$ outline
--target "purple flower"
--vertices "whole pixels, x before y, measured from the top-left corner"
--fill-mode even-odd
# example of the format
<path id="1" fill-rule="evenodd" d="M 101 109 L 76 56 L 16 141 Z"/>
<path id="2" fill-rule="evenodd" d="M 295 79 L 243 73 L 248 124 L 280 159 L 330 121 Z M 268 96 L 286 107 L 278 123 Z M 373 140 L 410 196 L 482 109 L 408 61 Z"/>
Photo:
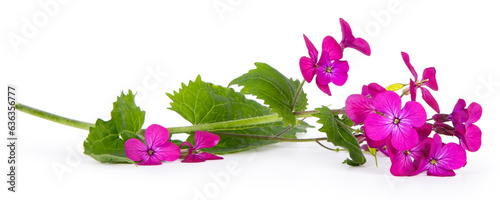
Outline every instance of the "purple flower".
<path id="1" fill-rule="evenodd" d="M 432 130 L 432 125 L 426 124 L 421 127 L 415 128 L 419 136 L 419 144 L 412 148 L 406 151 L 402 151 L 395 149 L 392 145 L 391 141 L 388 139 L 387 149 L 392 163 L 390 170 L 392 175 L 397 176 L 408 176 L 416 170 L 422 160 L 428 157 L 432 141 L 428 136 Z"/>
<path id="2" fill-rule="evenodd" d="M 418 136 L 417 131 L 412 127 L 419 127 L 425 124 L 426 118 L 426 112 L 420 103 L 411 101 L 406 103 L 404 107 L 401 110 L 401 99 L 395 92 L 387 91 L 378 94 L 373 100 L 374 106 L 378 113 L 373 113 L 368 115 L 365 120 L 365 132 L 368 138 L 377 141 L 384 140 L 389 136 L 391 136 L 391 142 L 395 149 L 402 151 L 406 151 L 418 144 Z"/>
<path id="3" fill-rule="evenodd" d="M 346 100 L 345 106 L 345 110 L 348 117 L 356 124 L 360 124 L 364 122 L 366 118 L 369 114 L 376 113 L 376 110 L 373 104 L 373 100 L 376 95 L 387 90 L 376 83 L 372 83 L 367 86 L 365 85 L 363 86 L 361 95 L 359 94 L 353 94 L 349 96 Z"/>
<path id="4" fill-rule="evenodd" d="M 342 32 L 342 40 L 340 44 L 341 49 L 348 48 L 352 48 L 357 50 L 366 55 L 370 56 L 371 54 L 370 46 L 369 45 L 364 39 L 360 38 L 355 38 L 352 33 L 352 31 L 349 25 L 346 21 L 341 18 L 339 19 L 340 23 Z"/>
<path id="5" fill-rule="evenodd" d="M 344 85 L 348 78 L 349 65 L 347 61 L 333 60 L 331 59 L 329 54 L 323 53 L 318 64 L 318 68 L 316 68 L 317 78 L 317 83 L 320 85 L 328 85 L 330 82 L 338 86 Z M 326 36 L 329 37 L 333 39 L 331 36 Z"/>
<path id="6" fill-rule="evenodd" d="M 192 163 L 199 162 L 203 162 L 206 160 L 224 159 L 223 158 L 210 153 L 204 152 L 199 152 L 197 151 L 203 148 L 209 148 L 213 147 L 217 145 L 220 139 L 218 135 L 204 131 L 196 131 L 194 134 L 194 144 L 195 142 L 194 148 L 191 143 L 186 141 L 181 144 L 181 147 L 186 146 L 190 147 L 189 148 L 189 152 L 187 156 L 181 161 L 183 162 Z"/>
<path id="7" fill-rule="evenodd" d="M 478 104 L 474 102 L 472 103 L 466 108 L 466 103 L 463 99 L 459 99 L 454 108 L 453 112 L 449 115 L 445 114 L 437 114 L 433 116 L 434 121 L 435 119 L 436 132 L 443 133 L 449 135 L 453 135 L 459 138 L 460 144 L 464 149 L 473 152 L 477 151 L 481 146 L 481 141 L 482 133 L 479 127 L 473 123 L 477 122 L 481 118 L 482 112 L 482 107 Z M 452 127 L 444 123 L 450 121 L 451 121 L 454 127 Z"/>
<path id="8" fill-rule="evenodd" d="M 434 67 L 429 67 L 424 70 L 422 80 L 417 79 L 419 78 L 413 66 L 411 65 L 409 56 L 406 52 L 401 52 L 402 57 L 405 63 L 412 74 L 415 80 L 410 79 L 410 92 L 412 101 L 416 101 L 416 89 L 421 89 L 422 97 L 427 104 L 438 113 L 440 112 L 439 106 L 437 102 L 430 92 L 423 85 L 435 91 L 438 91 L 438 87 L 437 82 L 435 77 L 436 71 Z"/>
<path id="9" fill-rule="evenodd" d="M 137 161 L 142 161 L 136 164 L 143 165 L 162 165 L 161 161 L 173 161 L 178 159 L 180 155 L 180 148 L 176 145 L 174 143 L 168 142 L 169 138 L 169 131 L 165 128 L 160 125 L 154 124 L 148 127 L 145 132 L 144 139 L 145 137 L 146 145 L 141 141 L 137 139 L 133 138 L 127 140 L 124 145 L 126 154 L 130 160 Z"/>
<path id="10" fill-rule="evenodd" d="M 453 143 L 449 143 L 443 146 L 441 138 L 438 134 L 435 134 L 432 140 L 429 156 L 424 160 L 420 164 L 416 171 L 410 175 L 416 175 L 422 172 L 427 170 L 427 175 L 438 176 L 455 176 L 455 172 L 453 171 L 462 167 L 466 164 L 466 153 L 464 149 L 460 145 Z"/>
<path id="11" fill-rule="evenodd" d="M 305 80 L 309 83 L 311 82 L 316 74 L 316 70 L 319 66 L 318 65 L 318 51 L 312 43 L 307 37 L 308 36 L 303 35 L 308 51 L 309 57 L 304 56 L 300 59 L 299 63 L 302 74 Z M 327 57 L 333 60 L 338 60 L 342 58 L 342 51 L 339 45 L 333 37 L 328 36 L 324 38 L 322 45 L 322 52 L 321 57 Z"/>

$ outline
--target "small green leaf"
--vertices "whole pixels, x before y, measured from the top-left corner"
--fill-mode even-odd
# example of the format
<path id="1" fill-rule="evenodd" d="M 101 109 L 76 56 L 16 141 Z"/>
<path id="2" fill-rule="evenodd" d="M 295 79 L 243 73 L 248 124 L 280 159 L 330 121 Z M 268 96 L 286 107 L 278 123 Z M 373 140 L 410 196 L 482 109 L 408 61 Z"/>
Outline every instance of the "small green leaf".
<path id="1" fill-rule="evenodd" d="M 318 113 L 312 115 L 319 118 L 318 123 L 324 125 L 318 130 L 327 134 L 328 140 L 326 141 L 332 142 L 335 146 L 339 146 L 345 148 L 349 153 L 351 159 L 347 159 L 343 162 L 353 166 L 358 166 L 364 164 L 366 160 L 356 139 L 352 134 L 350 130 L 338 124 L 337 120 L 341 120 L 336 116 L 334 115 L 328 107 L 323 106 L 322 108 L 317 108 Z"/>
<path id="2" fill-rule="evenodd" d="M 113 104 L 113 109 L 111 113 L 111 120 L 107 121 L 100 119 L 96 121 L 95 126 L 89 129 L 89 134 L 84 143 L 84 153 L 103 163 L 135 163 L 127 157 L 125 153 L 124 144 L 125 141 L 131 138 L 139 138 L 137 133 L 140 131 L 145 119 L 145 112 L 140 110 L 140 108 L 135 105 L 134 96 L 130 90 L 127 95 L 122 93 Z"/>
<path id="3" fill-rule="evenodd" d="M 293 114 L 294 111 L 302 111 L 306 109 L 307 103 L 306 95 L 302 89 L 295 104 L 293 106 L 295 97 L 300 86 L 300 81 L 287 78 L 278 71 L 265 63 L 255 63 L 257 68 L 249 71 L 249 72 L 233 80 L 229 85 L 233 85 L 236 84 L 243 87 L 240 93 L 254 95 L 258 98 L 264 100 L 264 104 L 269 105 L 273 113 L 277 113 L 283 120 L 285 126 L 290 125 L 293 127 L 296 123 L 296 118 Z"/>
<path id="4" fill-rule="evenodd" d="M 229 88 L 207 83 L 202 81 L 199 75 L 195 81 L 190 81 L 188 85 L 183 84 L 179 91 L 172 94 L 167 94 L 172 101 L 170 109 L 178 113 L 194 125 L 201 124 L 207 124 L 217 122 L 224 122 L 242 119 L 250 119 L 263 116 L 272 115 L 271 110 L 255 101 L 246 99 L 244 95 Z M 247 150 L 264 145 L 276 143 L 276 141 L 221 136 L 217 146 L 205 150 L 203 151 L 220 154 L 237 152 Z M 203 131 L 214 132 L 272 136 L 286 129 L 283 122 L 274 122 L 272 123 L 248 126 L 244 125 L 237 127 L 225 127 Z M 301 132 L 305 132 L 305 128 L 310 127 L 307 123 L 302 122 L 301 124 L 296 126 L 279 137 L 290 138 L 296 138 L 294 133 Z M 193 142 L 192 135 L 187 140 Z"/>
<path id="5" fill-rule="evenodd" d="M 400 83 L 396 83 L 391 85 L 387 87 L 386 86 L 386 90 L 391 91 L 396 91 L 401 89 L 405 86 L 404 85 Z"/>

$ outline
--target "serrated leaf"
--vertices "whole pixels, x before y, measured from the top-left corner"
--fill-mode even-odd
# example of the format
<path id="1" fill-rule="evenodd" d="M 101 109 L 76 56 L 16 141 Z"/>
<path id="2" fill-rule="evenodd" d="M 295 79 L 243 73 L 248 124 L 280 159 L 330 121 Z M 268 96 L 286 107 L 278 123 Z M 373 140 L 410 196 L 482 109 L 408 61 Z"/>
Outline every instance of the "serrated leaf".
<path id="1" fill-rule="evenodd" d="M 125 153 L 124 144 L 125 141 L 131 138 L 136 138 L 140 137 L 136 134 L 140 131 L 145 119 L 145 112 L 140 110 L 140 108 L 135 105 L 134 96 L 130 90 L 126 96 L 123 92 L 118 98 L 116 102 L 113 103 L 113 109 L 111 113 L 111 120 L 107 121 L 100 119 L 96 121 L 95 126 L 90 128 L 88 137 L 84 142 L 84 153 L 103 163 L 135 163 L 127 157 Z"/>
<path id="2" fill-rule="evenodd" d="M 323 106 L 323 107 L 315 109 L 319 112 L 312 115 L 320 119 L 317 122 L 323 125 L 319 130 L 320 131 L 326 133 L 328 138 L 327 142 L 332 142 L 336 146 L 342 147 L 348 151 L 351 159 L 347 159 L 343 162 L 352 166 L 358 166 L 363 164 L 367 161 L 363 154 L 360 146 L 356 139 L 352 134 L 351 131 L 344 127 L 339 125 L 335 118 L 340 119 L 332 113 L 328 107 Z"/>
<path id="3" fill-rule="evenodd" d="M 229 85 L 233 85 L 236 84 L 243 87 L 240 93 L 254 95 L 259 99 L 264 100 L 264 104 L 268 105 L 271 109 L 273 113 L 277 113 L 283 120 L 285 126 L 290 125 L 295 126 L 297 120 L 293 113 L 295 111 L 302 111 L 306 109 L 307 103 L 306 94 L 301 90 L 294 107 L 294 101 L 296 93 L 300 86 L 300 82 L 286 77 L 278 71 L 265 63 L 255 63 L 257 68 L 249 71 L 249 72 L 233 80 Z"/>
<path id="4" fill-rule="evenodd" d="M 202 81 L 199 75 L 195 81 L 190 81 L 187 85 L 183 84 L 179 91 L 172 94 L 167 94 L 172 101 L 170 109 L 178 113 L 194 125 L 229 121 L 243 119 L 249 119 L 257 117 L 271 115 L 271 109 L 253 100 L 246 99 L 244 95 L 229 88 L 207 83 Z M 276 143 L 276 141 L 221 136 L 218 145 L 203 151 L 220 154 L 237 152 L 247 150 L 264 145 Z M 221 128 L 203 131 L 229 133 L 272 136 L 286 129 L 281 121 L 259 125 Z M 306 123 L 301 123 L 279 137 L 292 138 L 296 138 L 294 133 L 301 132 L 305 132 L 305 128 L 310 126 Z M 192 136 L 187 140 L 192 142 Z"/>

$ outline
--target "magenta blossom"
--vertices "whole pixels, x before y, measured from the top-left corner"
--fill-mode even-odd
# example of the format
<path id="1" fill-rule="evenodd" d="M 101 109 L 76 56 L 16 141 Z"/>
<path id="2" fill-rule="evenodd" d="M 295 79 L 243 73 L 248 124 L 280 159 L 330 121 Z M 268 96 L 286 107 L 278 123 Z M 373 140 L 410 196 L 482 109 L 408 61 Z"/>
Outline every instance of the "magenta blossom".
<path id="1" fill-rule="evenodd" d="M 348 78 L 349 65 L 347 61 L 333 60 L 330 59 L 330 55 L 326 54 L 327 53 L 323 53 L 318 64 L 318 68 L 316 68 L 317 78 L 317 83 L 320 85 L 328 85 L 330 82 L 338 86 L 344 85 Z"/>
<path id="2" fill-rule="evenodd" d="M 160 125 L 154 124 L 148 127 L 145 132 L 144 136 L 146 144 L 141 141 L 137 139 L 133 138 L 127 140 L 124 145 L 126 154 L 128 158 L 134 161 L 142 161 L 136 164 L 143 165 L 160 165 L 163 163 L 160 161 L 174 161 L 178 159 L 180 155 L 180 148 L 176 145 L 174 143 L 168 142 L 169 138 L 169 131 L 165 128 Z"/>
<path id="3" fill-rule="evenodd" d="M 311 82 L 316 74 L 316 70 L 319 66 L 318 65 L 318 51 L 309 39 L 304 35 L 303 35 L 308 51 L 309 57 L 304 56 L 300 59 L 299 63 L 302 74 L 305 80 L 309 83 Z M 324 38 L 322 45 L 322 52 L 321 56 L 330 58 L 332 60 L 338 60 L 342 58 L 342 51 L 339 45 L 333 37 L 328 36 Z"/>
<path id="4" fill-rule="evenodd" d="M 472 103 L 466 108 L 466 103 L 463 99 L 459 99 L 454 108 L 453 112 L 449 115 L 445 114 L 437 114 L 432 117 L 436 121 L 435 124 L 436 128 L 440 133 L 444 133 L 448 135 L 453 135 L 459 138 L 460 144 L 463 148 L 469 151 L 474 152 L 478 150 L 481 146 L 481 138 L 482 134 L 481 130 L 478 126 L 473 123 L 477 122 L 481 118 L 482 112 L 482 107 L 478 104 L 474 102 Z M 451 121 L 454 127 L 452 127 L 444 123 L 450 121 Z"/>
<path id="5" fill-rule="evenodd" d="M 390 140 L 388 138 L 387 150 L 392 164 L 390 170 L 391 174 L 395 176 L 408 176 L 415 171 L 418 167 L 421 161 L 428 157 L 432 141 L 432 139 L 428 137 L 432 130 L 432 126 L 426 123 L 425 125 L 416 129 L 420 139 L 418 140 L 420 141 L 417 145 L 406 151 L 402 151 L 395 149 L 392 145 Z"/>
<path id="6" fill-rule="evenodd" d="M 466 153 L 464 149 L 459 145 L 454 143 L 450 143 L 443 145 L 441 138 L 439 134 L 435 134 L 432 140 L 429 156 L 425 160 L 421 161 L 417 170 L 410 175 L 416 175 L 422 172 L 427 170 L 427 175 L 438 176 L 455 176 L 455 172 L 453 171 L 462 167 L 466 165 Z"/>
<path id="7" fill-rule="evenodd" d="M 348 117 L 356 124 L 360 124 L 364 122 L 366 118 L 369 114 L 376 113 L 376 110 L 373 104 L 373 100 L 376 95 L 387 90 L 376 83 L 372 83 L 367 86 L 365 85 L 363 86 L 361 95 L 359 94 L 353 94 L 349 96 L 346 100 L 345 106 L 345 110 Z"/>
<path id="8" fill-rule="evenodd" d="M 405 151 L 417 145 L 419 139 L 417 132 L 413 127 L 419 127 L 425 124 L 426 118 L 426 112 L 420 103 L 411 101 L 406 103 L 404 107 L 401 110 L 401 100 L 398 94 L 392 91 L 387 91 L 379 94 L 373 99 L 374 106 L 378 113 L 369 114 L 366 118 L 365 123 L 365 132 L 368 138 L 377 141 L 384 140 L 389 136 L 391 136 L 391 144 L 398 150 Z"/>
<path id="9" fill-rule="evenodd" d="M 415 80 L 410 79 L 410 92 L 412 101 L 416 101 L 416 89 L 421 89 L 422 97 L 427 104 L 438 113 L 440 112 L 439 106 L 437 102 L 430 92 L 423 86 L 425 86 L 435 91 L 438 91 L 438 86 L 435 75 L 436 75 L 436 71 L 434 67 L 429 67 L 424 70 L 422 80 L 417 79 L 419 78 L 413 66 L 411 65 L 409 56 L 406 52 L 401 52 L 402 57 L 405 63 L 412 74 Z"/>
<path id="10" fill-rule="evenodd" d="M 350 26 L 346 21 L 341 18 L 339 19 L 340 23 L 342 32 L 342 40 L 340 44 L 340 45 L 343 51 L 344 48 L 351 48 L 355 49 L 368 56 L 372 55 L 371 54 L 370 46 L 369 45 L 364 39 L 360 38 L 355 38 L 352 33 Z"/>
<path id="11" fill-rule="evenodd" d="M 195 142 L 194 148 L 191 143 L 186 141 L 181 144 L 181 147 L 186 146 L 190 147 L 189 148 L 189 152 L 187 156 L 181 161 L 183 162 L 192 163 L 199 162 L 203 162 L 206 160 L 224 159 L 223 158 L 210 153 L 204 152 L 199 152 L 197 151 L 203 148 L 209 148 L 213 147 L 217 145 L 220 139 L 218 135 L 204 131 L 196 131 L 194 134 L 194 144 Z"/>

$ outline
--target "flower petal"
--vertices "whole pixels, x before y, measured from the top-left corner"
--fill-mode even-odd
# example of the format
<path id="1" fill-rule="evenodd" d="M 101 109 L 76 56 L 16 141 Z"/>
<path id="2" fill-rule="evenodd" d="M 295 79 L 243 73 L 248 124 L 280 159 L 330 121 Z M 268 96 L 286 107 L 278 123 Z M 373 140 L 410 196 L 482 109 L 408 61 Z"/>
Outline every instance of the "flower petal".
<path id="1" fill-rule="evenodd" d="M 411 65 L 409 55 L 407 53 L 403 52 L 401 52 L 402 57 L 405 63 L 410 71 L 414 77 L 415 80 L 418 80 L 418 75 L 415 70 L 413 66 Z"/>
<path id="2" fill-rule="evenodd" d="M 355 39 L 352 33 L 352 31 L 349 24 L 344 20 L 341 17 L 339 20 L 340 22 L 342 34 L 342 38 L 341 45 L 345 46 L 346 44 L 351 42 Z"/>
<path id="3" fill-rule="evenodd" d="M 155 156 L 152 156 L 148 155 L 140 162 L 136 164 L 141 165 L 160 165 L 162 164 L 160 160 Z"/>
<path id="4" fill-rule="evenodd" d="M 387 91 L 386 90 L 385 88 L 376 83 L 371 83 L 368 85 L 368 89 L 370 96 L 374 98 L 375 97 L 380 93 L 383 92 Z"/>
<path id="5" fill-rule="evenodd" d="M 369 45 L 367 41 L 362 38 L 355 38 L 354 41 L 350 42 L 348 46 L 346 46 L 355 49 L 364 54 L 368 56 L 372 55 L 371 54 L 371 50 Z"/>
<path id="6" fill-rule="evenodd" d="M 154 153 L 153 156 L 163 161 L 174 161 L 178 159 L 180 155 L 180 149 L 176 144 L 169 142 L 167 142 L 160 146 L 157 146 L 154 150 L 153 148 Z"/>
<path id="7" fill-rule="evenodd" d="M 427 115 L 425 110 L 421 104 L 417 102 L 411 101 L 407 102 L 406 103 L 402 110 L 400 111 L 398 116 L 397 116 L 400 120 L 400 124 L 407 123 L 412 126 L 415 127 L 419 127 L 424 125 L 425 124 Z"/>
<path id="8" fill-rule="evenodd" d="M 331 82 L 333 75 L 332 73 L 326 71 L 328 66 L 324 65 L 320 65 L 316 70 L 317 75 L 316 80 L 320 85 L 327 85 Z"/>
<path id="9" fill-rule="evenodd" d="M 482 108 L 480 105 L 480 104 L 474 102 L 470 104 L 467 109 L 468 115 L 469 117 L 467 121 L 466 120 L 466 125 L 468 125 L 476 122 L 481 118 L 482 112 Z"/>
<path id="10" fill-rule="evenodd" d="M 421 85 L 425 85 L 431 89 L 435 91 L 438 91 L 438 85 L 436 79 L 436 70 L 434 67 L 430 67 L 425 69 L 422 76 L 422 80 L 428 80 Z"/>
<path id="11" fill-rule="evenodd" d="M 394 128 L 393 120 L 389 118 L 382 116 L 378 114 L 370 114 L 366 117 L 365 121 L 365 125 L 364 127 L 366 135 L 369 138 L 376 141 L 384 140 L 385 138 L 391 134 Z"/>
<path id="12" fill-rule="evenodd" d="M 397 176 L 407 176 L 414 172 L 416 169 L 413 163 L 412 158 L 403 151 L 400 151 L 394 148 L 391 143 L 389 139 L 388 141 L 387 148 L 392 165 L 391 166 L 390 171 L 392 175 Z"/>
<path id="13" fill-rule="evenodd" d="M 423 126 L 417 127 L 413 127 L 417 132 L 419 136 L 419 141 L 421 141 L 427 138 L 429 138 L 428 137 L 432 131 L 433 126 L 430 124 L 425 123 Z"/>
<path id="14" fill-rule="evenodd" d="M 148 149 L 146 145 L 138 139 L 132 138 L 126 141 L 124 145 L 125 151 L 126 154 L 128 158 L 134 161 L 140 161 L 144 159 L 148 154 Z"/>
<path id="15" fill-rule="evenodd" d="M 329 87 L 327 83 L 327 85 L 322 85 L 318 83 L 318 78 L 316 78 L 316 82 L 317 86 L 321 91 L 330 96 L 332 95 Z"/>
<path id="16" fill-rule="evenodd" d="M 420 87 L 422 95 L 422 97 L 427 104 L 434 110 L 438 113 L 440 113 L 440 109 L 438 104 L 437 102 L 432 95 L 426 88 L 422 87 Z"/>
<path id="17" fill-rule="evenodd" d="M 302 56 L 299 62 L 301 72 L 305 80 L 309 83 L 311 82 L 313 78 L 316 73 L 316 62 L 312 59 L 304 56 L 303 58 Z"/>
<path id="18" fill-rule="evenodd" d="M 418 134 L 415 129 L 414 129 L 410 126 L 399 123 L 392 132 L 391 137 L 391 142 L 392 144 L 397 150 L 404 151 L 408 150 L 414 147 L 419 143 L 418 139 Z"/>
<path id="19" fill-rule="evenodd" d="M 369 114 L 376 113 L 375 107 L 374 106 L 371 100 L 365 96 L 357 94 L 351 94 L 346 100 L 345 107 L 345 111 L 347 115 L 354 123 L 359 123 L 357 124 L 364 122 L 364 121 Z"/>
<path id="20" fill-rule="evenodd" d="M 205 160 L 215 160 L 222 159 L 224 158 L 210 153 L 204 152 L 197 154 L 198 157 Z"/>
<path id="21" fill-rule="evenodd" d="M 341 86 L 345 84 L 348 78 L 348 76 L 349 66 L 347 61 L 341 61 L 335 60 L 337 61 L 334 61 L 331 71 L 332 76 L 331 78 L 331 82 L 336 85 L 339 86 Z"/>
<path id="22" fill-rule="evenodd" d="M 454 171 L 453 170 L 445 169 L 435 165 L 430 164 L 429 171 L 428 169 L 427 175 L 434 176 L 446 177 L 449 176 L 454 176 L 456 175 Z"/>
<path id="23" fill-rule="evenodd" d="M 454 143 L 449 143 L 445 145 L 444 145 L 441 150 L 436 156 L 437 164 L 440 168 L 452 170 L 458 169 L 462 167 L 466 164 L 466 153 L 464 149 L 459 145 Z"/>
<path id="24" fill-rule="evenodd" d="M 479 127 L 473 124 L 466 126 L 466 131 L 465 136 L 464 138 L 460 140 L 461 146 L 465 148 L 467 150 L 471 152 L 475 152 L 479 150 L 481 146 L 481 139 L 482 133 Z"/>
<path id="25" fill-rule="evenodd" d="M 411 149 L 410 150 L 410 154 L 411 156 L 414 160 L 414 164 L 416 168 L 418 167 L 420 162 L 428 158 L 430 149 L 432 144 L 432 138 L 426 138 L 423 140 L 421 140 L 421 142 Z"/>
<path id="26" fill-rule="evenodd" d="M 186 155 L 186 159 L 185 157 L 181 162 L 188 163 L 194 163 L 203 162 L 206 160 L 200 157 L 196 155 L 198 154 L 191 154 L 187 156 Z"/>
<path id="27" fill-rule="evenodd" d="M 209 132 L 203 131 L 196 131 L 194 135 L 194 140 L 195 144 L 193 148 L 195 150 L 201 149 L 204 148 L 209 148 L 213 147 L 217 145 L 220 139 L 221 138 L 217 135 Z"/>
<path id="28" fill-rule="evenodd" d="M 318 59 L 318 52 L 314 45 L 312 43 L 307 37 L 304 33 L 303 36 L 306 44 L 307 50 L 308 48 L 308 53 L 311 59 L 316 63 Z"/>
<path id="29" fill-rule="evenodd" d="M 342 50 L 340 46 L 335 39 L 331 36 L 326 36 L 323 41 L 322 46 L 322 54 L 326 53 L 324 52 L 328 53 L 330 60 L 338 60 L 342 58 L 343 54 Z"/>
<path id="30" fill-rule="evenodd" d="M 417 169 L 412 173 L 409 175 L 412 176 L 417 175 L 427 170 L 431 167 L 431 165 L 429 161 L 429 159 L 428 159 L 421 161 Z"/>
<path id="31" fill-rule="evenodd" d="M 411 78 L 410 81 L 409 87 L 410 91 L 411 101 L 416 101 L 416 92 L 417 86 L 416 86 L 414 81 Z"/>
<path id="32" fill-rule="evenodd" d="M 149 148 L 153 148 L 157 146 L 163 145 L 164 143 L 168 141 L 169 137 L 169 133 L 168 129 L 167 129 L 162 126 L 157 124 L 152 124 L 154 125 L 151 125 L 146 129 L 144 137 L 147 145 Z"/>
<path id="33" fill-rule="evenodd" d="M 390 91 L 380 93 L 375 97 L 374 102 L 375 109 L 384 114 L 388 117 L 392 117 L 396 115 L 400 111 L 401 107 L 401 100 L 398 94 L 394 92 Z"/>

